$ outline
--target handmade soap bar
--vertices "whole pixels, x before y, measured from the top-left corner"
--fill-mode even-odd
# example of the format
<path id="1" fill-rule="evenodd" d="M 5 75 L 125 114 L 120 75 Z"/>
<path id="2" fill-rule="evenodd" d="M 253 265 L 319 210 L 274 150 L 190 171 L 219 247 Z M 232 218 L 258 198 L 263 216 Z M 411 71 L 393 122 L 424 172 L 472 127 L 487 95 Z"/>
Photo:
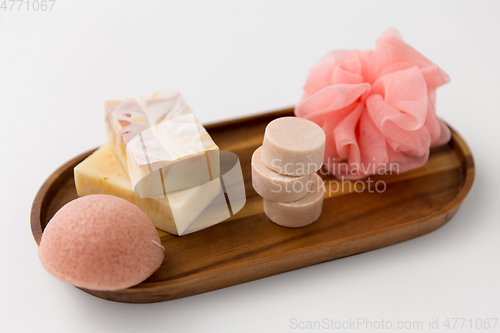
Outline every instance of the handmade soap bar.
<path id="1" fill-rule="evenodd" d="M 321 214 L 325 188 L 324 184 L 320 176 L 316 174 L 313 174 L 312 185 L 309 193 L 301 199 L 293 202 L 283 203 L 285 202 L 277 202 L 264 199 L 264 212 L 270 220 L 279 225 L 286 227 L 302 227 L 310 224 L 317 220 Z"/>
<path id="2" fill-rule="evenodd" d="M 177 90 L 169 90 L 148 95 L 144 95 L 134 99 L 113 100 L 105 102 L 106 131 L 116 153 L 130 179 L 132 188 L 136 194 L 143 198 L 160 197 L 165 197 L 167 193 L 200 185 L 211 181 L 219 177 L 219 149 L 185 102 Z"/>
<path id="3" fill-rule="evenodd" d="M 303 176 L 296 176 L 298 177 L 282 175 L 270 169 L 262 162 L 261 155 L 262 147 L 258 147 L 254 152 L 251 159 L 252 173 L 252 181 L 253 187 L 258 194 L 264 198 L 272 201 L 285 202 L 297 201 L 307 195 L 311 185 L 312 174 L 307 174 Z"/>
<path id="4" fill-rule="evenodd" d="M 79 196 L 94 194 L 108 194 L 122 198 L 134 204 L 147 214 L 157 228 L 172 234 L 183 235 L 212 225 L 230 217 L 229 212 L 224 217 L 220 210 L 216 210 L 216 218 L 206 218 L 205 213 L 214 215 L 214 208 L 221 207 L 227 207 L 219 178 L 194 188 L 172 193 L 165 198 L 142 198 L 136 195 L 132 190 L 130 179 L 115 153 L 111 143 L 107 143 L 74 168 L 76 190 Z"/>
<path id="5" fill-rule="evenodd" d="M 323 162 L 325 143 L 325 133 L 319 126 L 311 121 L 302 118 L 292 117 L 283 117 L 274 120 L 266 127 L 261 156 L 263 161 L 267 167 L 281 174 L 295 176 L 300 176 L 316 172 L 322 166 Z"/>

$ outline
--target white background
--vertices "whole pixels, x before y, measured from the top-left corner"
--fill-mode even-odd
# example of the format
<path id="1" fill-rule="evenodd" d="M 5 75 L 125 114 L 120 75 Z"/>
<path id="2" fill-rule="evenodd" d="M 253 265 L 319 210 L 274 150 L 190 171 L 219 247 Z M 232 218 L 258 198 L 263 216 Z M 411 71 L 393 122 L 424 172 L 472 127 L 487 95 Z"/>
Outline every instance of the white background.
<path id="1" fill-rule="evenodd" d="M 349 1 L 204 1 L 56 1 L 52 12 L 16 11 L 0 11 L 0 125 L 1 141 L 0 326 L 0 332 L 236 332 L 294 332 L 293 317 L 300 321 L 329 319 L 344 320 L 363 318 L 374 321 L 423 321 L 426 328 L 429 319 L 438 319 L 441 329 L 446 318 L 461 317 L 469 319 L 500 317 L 500 241 L 499 169 L 500 39 L 500 2 L 415 1 L 411 2 Z M 108 99 L 134 96 L 177 86 L 204 123 L 259 113 L 294 105 L 300 98 L 308 69 L 326 52 L 334 49 L 373 48 L 376 40 L 389 26 L 399 29 L 406 41 L 440 66 L 451 76 L 451 82 L 438 90 L 437 112 L 465 138 L 474 154 L 478 170 L 474 187 L 458 213 L 447 225 L 428 235 L 383 249 L 188 298 L 155 304 L 138 305 L 115 303 L 92 297 L 51 277 L 41 266 L 29 226 L 30 206 L 38 188 L 55 169 L 74 156 L 105 142 L 103 119 L 103 102 Z"/>

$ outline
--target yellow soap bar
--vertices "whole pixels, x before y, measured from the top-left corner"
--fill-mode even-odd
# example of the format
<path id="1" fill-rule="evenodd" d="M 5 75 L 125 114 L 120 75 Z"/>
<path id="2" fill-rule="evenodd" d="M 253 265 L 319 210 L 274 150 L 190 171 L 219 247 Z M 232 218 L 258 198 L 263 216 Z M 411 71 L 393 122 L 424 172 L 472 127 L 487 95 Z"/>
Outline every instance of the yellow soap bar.
<path id="1" fill-rule="evenodd" d="M 169 204 L 169 198 L 142 198 L 136 195 L 132 189 L 130 178 L 118 158 L 111 144 L 108 142 L 101 147 L 74 168 L 75 183 L 78 196 L 94 194 L 104 194 L 113 195 L 124 199 L 134 204 L 147 214 L 158 229 L 177 235 L 182 235 L 209 226 L 205 223 L 197 221 L 197 217 L 219 196 L 223 196 L 219 181 L 213 181 L 203 186 L 211 187 L 200 195 L 194 190 L 178 192 L 177 197 L 171 196 Z M 174 215 L 177 221 L 175 222 Z"/>

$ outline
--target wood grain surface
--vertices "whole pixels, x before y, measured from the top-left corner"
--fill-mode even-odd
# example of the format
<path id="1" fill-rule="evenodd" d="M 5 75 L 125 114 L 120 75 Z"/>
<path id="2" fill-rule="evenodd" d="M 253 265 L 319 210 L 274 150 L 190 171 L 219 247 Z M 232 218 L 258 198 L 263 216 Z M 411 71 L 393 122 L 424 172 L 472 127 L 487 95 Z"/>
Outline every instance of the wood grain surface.
<path id="1" fill-rule="evenodd" d="M 367 189 L 367 182 L 340 182 L 332 177 L 323 174 L 326 190 L 322 215 L 318 221 L 307 227 L 295 229 L 281 227 L 271 222 L 263 213 L 262 199 L 253 190 L 251 183 L 250 159 L 253 152 L 262 142 L 265 126 L 276 117 L 293 115 L 293 108 L 280 111 L 208 125 L 207 129 L 221 150 L 232 151 L 239 156 L 244 176 L 247 202 L 244 208 L 232 218 L 207 229 L 181 237 L 175 236 L 159 231 L 165 251 L 165 258 L 161 267 L 146 281 L 134 287 L 114 292 L 83 290 L 88 293 L 107 300 L 135 303 L 146 303 L 164 301 L 198 294 L 266 277 L 322 262 L 368 251 L 391 245 L 423 235 L 439 228 L 452 218 L 471 189 L 474 180 L 475 168 L 471 152 L 462 138 L 452 129 L 452 139 L 449 144 L 431 150 L 431 156 L 425 166 L 399 175 L 387 175 L 372 177 L 372 182 L 383 181 L 387 189 L 381 193 Z M 92 150 L 69 161 L 51 175 L 41 187 L 33 203 L 31 214 L 31 227 L 35 242 L 39 243 L 45 226 L 57 210 L 69 201 L 77 197 L 74 185 L 73 168 L 90 154 Z"/>

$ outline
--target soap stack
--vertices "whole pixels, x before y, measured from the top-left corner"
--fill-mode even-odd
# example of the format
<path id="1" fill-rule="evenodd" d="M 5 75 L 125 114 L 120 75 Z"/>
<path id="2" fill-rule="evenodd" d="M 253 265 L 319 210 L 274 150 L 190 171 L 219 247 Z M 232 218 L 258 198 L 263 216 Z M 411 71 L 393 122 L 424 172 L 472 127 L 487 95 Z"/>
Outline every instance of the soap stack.
<path id="1" fill-rule="evenodd" d="M 105 106 L 105 128 L 110 140 L 74 168 L 75 183 L 78 196 L 94 194 L 104 194 L 116 196 L 131 202 L 147 214 L 157 228 L 166 232 L 180 236 L 209 227 L 222 221 L 237 213 L 244 205 L 246 201 L 243 177 L 239 160 L 235 154 L 221 151 L 177 90 L 166 90 L 131 98 L 106 101 Z"/>
<path id="2" fill-rule="evenodd" d="M 325 133 L 318 125 L 304 118 L 292 117 L 281 117 L 270 122 L 266 128 L 262 146 L 255 150 L 251 160 L 252 168 L 252 183 L 255 190 L 264 200 L 264 211 L 270 220 L 279 225 L 287 227 L 300 227 L 308 225 L 317 220 L 321 214 L 324 194 L 324 185 L 322 179 L 316 172 L 322 167 L 325 145 Z"/>

